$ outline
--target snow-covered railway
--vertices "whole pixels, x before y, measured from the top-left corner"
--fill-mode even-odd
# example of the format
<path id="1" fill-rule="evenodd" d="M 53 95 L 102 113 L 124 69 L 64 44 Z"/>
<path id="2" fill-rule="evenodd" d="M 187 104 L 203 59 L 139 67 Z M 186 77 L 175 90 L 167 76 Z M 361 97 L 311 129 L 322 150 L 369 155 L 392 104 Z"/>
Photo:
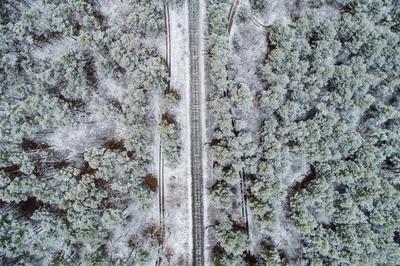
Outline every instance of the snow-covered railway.
<path id="1" fill-rule="evenodd" d="M 204 227 L 203 219 L 204 215 L 203 210 L 203 195 L 202 142 L 201 117 L 200 78 L 200 63 L 199 59 L 200 49 L 200 32 L 199 28 L 200 18 L 199 14 L 200 4 L 198 0 L 189 0 L 189 31 L 190 73 L 190 99 L 191 147 L 191 165 L 192 187 L 192 228 L 193 240 L 192 265 L 204 265 Z"/>

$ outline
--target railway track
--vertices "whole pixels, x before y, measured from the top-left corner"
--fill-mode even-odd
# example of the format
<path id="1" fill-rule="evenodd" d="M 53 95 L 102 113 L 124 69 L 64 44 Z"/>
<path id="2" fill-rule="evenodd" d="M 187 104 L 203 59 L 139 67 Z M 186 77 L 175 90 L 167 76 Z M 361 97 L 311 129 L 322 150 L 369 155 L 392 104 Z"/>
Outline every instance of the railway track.
<path id="1" fill-rule="evenodd" d="M 204 265 L 204 224 L 203 219 L 204 215 L 203 210 L 203 195 L 202 142 L 201 117 L 200 81 L 200 63 L 199 59 L 200 53 L 200 31 L 199 27 L 200 21 L 200 0 L 188 0 L 189 16 L 189 47 L 190 79 L 190 121 L 191 153 L 191 166 L 192 188 L 192 265 Z"/>

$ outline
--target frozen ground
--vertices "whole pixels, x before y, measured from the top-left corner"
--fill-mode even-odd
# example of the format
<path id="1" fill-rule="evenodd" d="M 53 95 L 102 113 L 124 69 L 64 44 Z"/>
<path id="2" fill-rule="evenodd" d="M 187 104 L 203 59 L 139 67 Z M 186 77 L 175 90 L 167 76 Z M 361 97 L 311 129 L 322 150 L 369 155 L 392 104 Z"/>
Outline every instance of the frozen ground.
<path id="1" fill-rule="evenodd" d="M 110 19 L 113 19 L 117 14 L 117 10 L 120 5 L 123 1 L 109 0 L 97 0 L 96 3 L 97 1 L 100 5 L 100 10 L 102 14 L 103 14 Z"/>
<path id="2" fill-rule="evenodd" d="M 257 76 L 257 67 L 261 64 L 265 57 L 267 44 L 266 43 L 266 32 L 262 27 L 258 27 L 250 18 L 243 22 L 239 22 L 236 19 L 232 26 L 229 43 L 232 54 L 236 55 L 238 59 L 237 68 L 237 75 L 236 79 L 244 82 L 250 89 L 253 93 L 254 97 L 256 92 L 262 85 Z M 255 134 L 259 128 L 261 119 L 258 111 L 255 108 L 252 113 L 246 118 L 250 129 Z M 249 3 L 246 1 L 241 1 L 239 8 L 246 8 L 250 9 Z"/>
<path id="3" fill-rule="evenodd" d="M 175 168 L 171 168 L 165 164 L 164 167 L 164 174 L 165 224 L 166 232 L 164 244 L 164 265 L 188 265 L 191 257 L 191 230 L 190 226 L 191 222 L 190 207 L 190 160 L 190 145 L 189 118 L 189 102 L 190 90 L 188 82 L 188 24 L 187 3 L 185 2 L 183 6 L 170 5 L 171 62 L 171 88 L 177 91 L 181 97 L 180 103 L 178 107 L 174 112 L 177 116 L 178 123 L 181 125 L 181 133 L 183 146 L 182 155 L 182 162 Z M 158 158 L 158 147 L 154 158 Z M 165 54 L 165 45 L 164 50 L 161 54 Z M 165 40 L 161 43 L 165 44 Z M 158 159 L 154 161 L 158 162 Z"/>
<path id="4" fill-rule="evenodd" d="M 123 102 L 125 97 L 128 93 L 127 88 L 127 84 L 123 84 L 125 83 L 123 81 L 110 78 L 104 78 L 99 81 L 99 89 L 106 95 L 110 98 L 114 98 L 118 100 L 119 102 Z"/>
<path id="5" fill-rule="evenodd" d="M 132 238 L 141 247 L 145 248 L 147 246 L 149 248 L 151 243 L 148 238 L 144 238 L 140 233 L 147 228 L 155 228 L 158 224 L 157 216 L 158 212 L 157 204 L 156 204 L 155 199 L 151 204 L 152 207 L 149 209 L 143 210 L 139 208 L 137 202 L 132 202 L 130 206 L 124 211 L 124 214 L 129 217 L 126 225 L 123 225 L 118 228 L 114 230 L 111 243 L 109 244 L 108 248 L 113 259 L 122 258 L 134 258 L 136 255 L 136 251 L 129 247 L 129 242 Z M 144 265 L 154 265 L 154 261 L 151 261 Z M 156 257 L 157 251 L 152 255 Z"/>
<path id="6" fill-rule="evenodd" d="M 278 176 L 278 178 L 281 184 L 286 190 L 290 188 L 293 184 L 302 180 L 309 170 L 309 165 L 306 160 L 292 156 L 292 158 L 289 158 L 289 164 L 286 168 L 285 172 Z"/>
<path id="7" fill-rule="evenodd" d="M 84 152 L 87 148 L 94 147 L 100 147 L 107 140 L 111 139 L 115 134 L 115 126 L 113 122 L 108 121 L 89 124 L 82 124 L 77 127 L 67 128 L 61 128 L 57 129 L 54 133 L 49 134 L 46 138 L 47 142 L 55 149 L 60 151 L 67 152 L 67 157 L 70 158 L 75 156 L 79 153 Z"/>
<path id="8" fill-rule="evenodd" d="M 32 54 L 34 58 L 44 60 L 50 58 L 59 58 L 67 52 L 67 51 L 72 50 L 76 48 L 79 48 L 79 45 L 77 41 L 72 38 L 68 37 L 64 37 L 64 38 L 59 39 L 52 42 L 52 44 L 45 44 L 41 47 L 39 47 L 35 48 L 32 52 Z"/>
<path id="9" fill-rule="evenodd" d="M 272 25 L 276 20 L 280 20 L 284 23 L 290 23 L 291 19 L 290 14 L 287 8 L 287 1 L 283 0 L 272 0 L 265 9 L 257 12 L 252 12 L 253 17 L 262 24 L 266 26 Z M 291 2 L 290 0 L 289 3 Z"/>

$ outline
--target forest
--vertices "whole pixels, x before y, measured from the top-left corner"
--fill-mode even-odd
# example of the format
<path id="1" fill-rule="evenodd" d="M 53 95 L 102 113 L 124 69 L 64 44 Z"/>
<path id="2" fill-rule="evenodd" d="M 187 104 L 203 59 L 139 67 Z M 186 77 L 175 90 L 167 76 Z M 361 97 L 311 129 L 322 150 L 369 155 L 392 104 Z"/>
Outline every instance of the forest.
<path id="1" fill-rule="evenodd" d="M 162 3 L 158 1 L 125 0 L 111 6 L 109 1 L 63 0 L 9 1 L 0 2 L 0 19 L 1 53 L 0 72 L 1 87 L 0 98 L 0 132 L 2 148 L 0 152 L 0 252 L 2 265 L 140 265 L 153 260 L 160 240 L 158 224 L 149 218 L 145 227 L 132 228 L 132 224 L 138 223 L 155 203 L 157 182 L 153 162 L 154 131 L 159 130 L 162 139 L 167 139 L 163 152 L 172 166 L 179 159 L 180 148 L 179 126 L 170 111 L 179 99 L 179 95 L 168 87 L 167 65 L 154 41 L 164 32 Z M 153 106 L 161 104 L 160 115 L 153 112 Z M 138 212 L 127 211 L 134 205 Z"/>
<path id="2" fill-rule="evenodd" d="M 400 2 L 396 0 L 208 0 L 203 3 L 205 36 L 199 36 L 205 44 L 204 56 L 205 140 L 204 196 L 206 265 L 398 265 L 400 260 Z M 183 167 L 190 165 L 189 142 L 190 86 L 185 87 L 188 72 L 171 73 L 171 69 L 188 69 L 187 21 L 191 19 L 187 12 L 188 0 L 3 0 L 0 6 L 0 265 L 190 265 L 190 244 L 179 247 L 168 246 L 184 233 L 182 213 L 190 213 L 190 170 Z M 172 44 L 182 43 L 181 59 L 172 58 L 167 48 L 172 37 Z M 170 230 L 164 223 L 164 200 L 167 207 L 166 216 L 183 232 Z M 175 28 L 170 29 L 170 11 Z M 166 170 L 166 185 L 164 185 L 164 165 Z M 181 256 L 179 248 L 188 253 Z"/>
<path id="3" fill-rule="evenodd" d="M 290 21 L 278 19 L 270 25 L 262 25 L 262 34 L 266 41 L 265 50 L 252 71 L 257 82 L 242 77 L 241 72 L 250 59 L 242 56 L 249 48 L 247 25 L 254 24 L 254 19 L 274 5 L 273 1 L 250 1 L 238 6 L 231 33 L 227 31 L 226 15 L 231 7 L 230 1 L 212 0 L 208 2 L 209 33 L 208 50 L 209 76 L 212 84 L 208 100 L 213 130 L 210 143 L 213 186 L 209 190 L 216 216 L 213 225 L 213 262 L 217 265 L 397 265 L 400 260 L 400 203 L 399 199 L 400 165 L 400 43 L 400 7 L 397 1 L 383 1 L 375 0 L 297 1 L 292 5 L 286 3 Z"/>

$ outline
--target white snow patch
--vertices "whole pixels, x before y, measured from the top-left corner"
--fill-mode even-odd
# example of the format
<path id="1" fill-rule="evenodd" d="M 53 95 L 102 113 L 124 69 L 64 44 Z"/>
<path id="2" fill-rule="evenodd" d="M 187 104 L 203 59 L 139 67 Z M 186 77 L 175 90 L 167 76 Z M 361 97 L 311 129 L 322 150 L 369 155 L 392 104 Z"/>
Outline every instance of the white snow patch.
<path id="1" fill-rule="evenodd" d="M 189 73 L 188 69 L 189 61 L 189 48 L 188 46 L 189 38 L 188 34 L 187 5 L 186 1 L 183 6 L 175 9 L 171 9 L 170 16 L 171 38 L 171 76 L 171 83 L 172 87 L 186 93 L 189 86 Z"/>
<path id="2" fill-rule="evenodd" d="M 335 17 L 340 15 L 340 11 L 339 8 L 336 8 L 332 6 L 328 5 L 323 5 L 322 7 L 318 9 L 319 13 L 323 16 L 328 17 Z"/>
<path id="3" fill-rule="evenodd" d="M 170 168 L 164 160 L 164 185 L 165 225 L 164 254 L 163 261 L 169 265 L 189 265 L 191 257 L 191 224 L 190 205 L 191 201 L 190 192 L 190 187 L 191 176 L 190 171 L 190 132 L 190 128 L 186 125 L 190 125 L 189 108 L 189 98 L 190 94 L 189 81 L 189 71 L 188 67 L 189 63 L 188 36 L 188 26 L 187 1 L 184 5 L 179 7 L 170 5 L 171 63 L 171 88 L 177 91 L 181 97 L 178 107 L 173 110 L 176 116 L 181 129 L 182 147 L 181 163 L 174 168 Z M 152 44 L 157 46 L 162 55 L 166 56 L 166 49 L 165 34 L 161 34 Z M 159 142 L 160 138 L 158 133 L 155 138 L 156 146 L 154 156 L 156 171 L 162 166 L 159 163 Z M 159 104 L 160 97 L 154 97 L 152 105 L 153 105 L 155 115 L 159 121 L 161 112 Z"/>
<path id="4" fill-rule="evenodd" d="M 100 10 L 102 14 L 112 19 L 113 18 L 114 18 L 119 14 L 118 7 L 119 6 L 122 4 L 122 1 L 116 0 L 98 0 L 98 1 L 100 5 Z"/>
<path id="5" fill-rule="evenodd" d="M 145 211 L 139 208 L 138 202 L 133 202 L 124 212 L 125 216 L 129 216 L 128 223 L 119 227 L 114 229 L 112 239 L 108 247 L 109 252 L 112 256 L 113 259 L 120 258 L 135 258 L 135 254 L 136 250 L 129 247 L 129 240 L 133 238 L 139 245 L 151 247 L 151 243 L 147 239 L 140 235 L 140 234 L 146 226 L 158 225 L 157 217 L 158 211 L 156 202 L 151 203 L 152 208 L 146 208 Z M 151 255 L 155 260 L 157 255 L 156 249 Z M 150 260 L 149 262 L 143 265 L 154 265 L 154 260 Z"/>
<path id="6" fill-rule="evenodd" d="M 181 95 L 181 100 L 176 112 L 178 121 L 181 127 L 181 136 L 183 139 L 182 159 L 180 164 L 174 169 L 165 166 L 165 189 L 166 225 L 167 231 L 165 247 L 171 249 L 173 254 L 169 262 L 172 266 L 184 262 L 189 265 L 191 250 L 191 237 L 190 192 L 190 183 L 191 179 L 190 162 L 190 130 L 188 126 L 190 121 L 189 112 L 189 74 L 188 67 L 189 63 L 188 32 L 188 27 L 187 0 L 185 4 L 179 7 L 170 5 L 170 17 L 171 51 L 171 88 L 177 91 Z"/>
<path id="7" fill-rule="evenodd" d="M 279 0 L 275 0 L 268 5 L 266 9 L 260 12 L 254 13 L 254 18 L 258 20 L 262 25 L 268 26 L 272 25 L 276 20 L 280 20 L 281 21 L 285 24 L 289 24 L 291 21 L 289 12 L 286 6 L 286 1 Z"/>
<path id="8" fill-rule="evenodd" d="M 33 57 L 36 58 L 43 60 L 50 58 L 54 59 L 59 58 L 63 55 L 68 51 L 74 50 L 79 48 L 79 45 L 77 41 L 72 38 L 68 37 L 66 37 L 59 40 L 53 41 L 53 43 L 51 44 L 47 44 L 42 47 L 38 47 L 32 50 L 31 52 Z"/>
<path id="9" fill-rule="evenodd" d="M 105 94 L 110 97 L 112 98 L 116 98 L 118 101 L 123 102 L 125 97 L 127 94 L 127 87 L 119 81 L 115 79 L 109 78 L 104 78 L 99 81 L 99 87 L 104 90 Z"/>
<path id="10" fill-rule="evenodd" d="M 71 157 L 77 154 L 84 152 L 87 148 L 94 147 L 98 147 L 105 143 L 104 139 L 109 138 L 115 133 L 114 126 L 114 122 L 97 122 L 99 123 L 82 124 L 77 127 L 67 128 L 58 128 L 54 133 L 50 134 L 47 138 L 48 143 L 52 146 L 58 150 L 64 151 L 68 151 L 68 157 Z"/>
<path id="11" fill-rule="evenodd" d="M 293 258 L 296 257 L 301 249 L 301 240 L 300 242 L 301 237 L 299 233 L 295 230 L 294 226 L 285 220 L 285 218 L 279 217 L 281 218 L 275 229 L 271 234 L 271 238 L 277 248 L 284 251 L 288 256 Z"/>
<path id="12" fill-rule="evenodd" d="M 290 157 L 288 166 L 286 167 L 286 171 L 280 175 L 278 177 L 282 186 L 287 189 L 288 188 L 295 183 L 301 181 L 307 173 L 309 170 L 309 165 L 306 160 L 304 160 L 300 158 L 291 158 Z"/>
<path id="13" fill-rule="evenodd" d="M 155 47 L 158 52 L 162 57 L 166 58 L 166 36 L 165 32 L 160 32 L 156 37 L 148 36 L 145 38 L 144 38 L 141 40 L 146 46 L 151 47 Z M 172 46 L 172 50 L 176 48 Z M 170 15 L 172 18 L 172 13 Z M 172 33 L 172 28 L 171 30 L 171 35 Z M 185 43 L 181 43 L 182 45 Z"/>
<path id="14" fill-rule="evenodd" d="M 164 180 L 165 184 L 165 207 L 166 211 L 165 222 L 166 232 L 164 252 L 170 251 L 172 255 L 168 260 L 171 265 L 178 265 L 179 261 L 183 261 L 189 264 L 190 256 L 190 251 L 189 247 L 190 243 L 189 239 L 191 239 L 190 228 L 191 218 L 189 208 L 190 201 L 188 201 L 188 194 L 189 189 L 188 182 L 190 178 L 189 170 L 186 166 L 189 164 L 184 162 L 182 165 L 175 169 L 171 169 L 165 166 Z"/>
<path id="15" fill-rule="evenodd" d="M 299 252 L 301 252 L 302 247 L 301 240 L 301 236 L 300 232 L 296 229 L 292 222 L 293 221 L 288 220 L 286 215 L 288 210 L 284 209 L 286 202 L 275 202 L 274 207 L 274 212 L 278 220 L 278 222 L 276 226 L 270 235 L 273 241 L 277 248 L 283 250 L 288 256 L 293 258 L 297 256 Z M 289 163 L 287 167 L 285 172 L 278 176 L 280 183 L 281 187 L 285 190 L 285 194 L 283 197 L 284 201 L 288 192 L 291 186 L 297 182 L 300 182 L 306 175 L 309 170 L 309 165 L 307 161 L 301 158 L 296 157 L 292 156 L 289 160 Z"/>
<path id="16" fill-rule="evenodd" d="M 317 222 L 321 224 L 330 224 L 331 220 L 331 217 L 326 214 L 322 213 L 318 211 L 311 207 L 310 212 L 314 217 Z"/>

